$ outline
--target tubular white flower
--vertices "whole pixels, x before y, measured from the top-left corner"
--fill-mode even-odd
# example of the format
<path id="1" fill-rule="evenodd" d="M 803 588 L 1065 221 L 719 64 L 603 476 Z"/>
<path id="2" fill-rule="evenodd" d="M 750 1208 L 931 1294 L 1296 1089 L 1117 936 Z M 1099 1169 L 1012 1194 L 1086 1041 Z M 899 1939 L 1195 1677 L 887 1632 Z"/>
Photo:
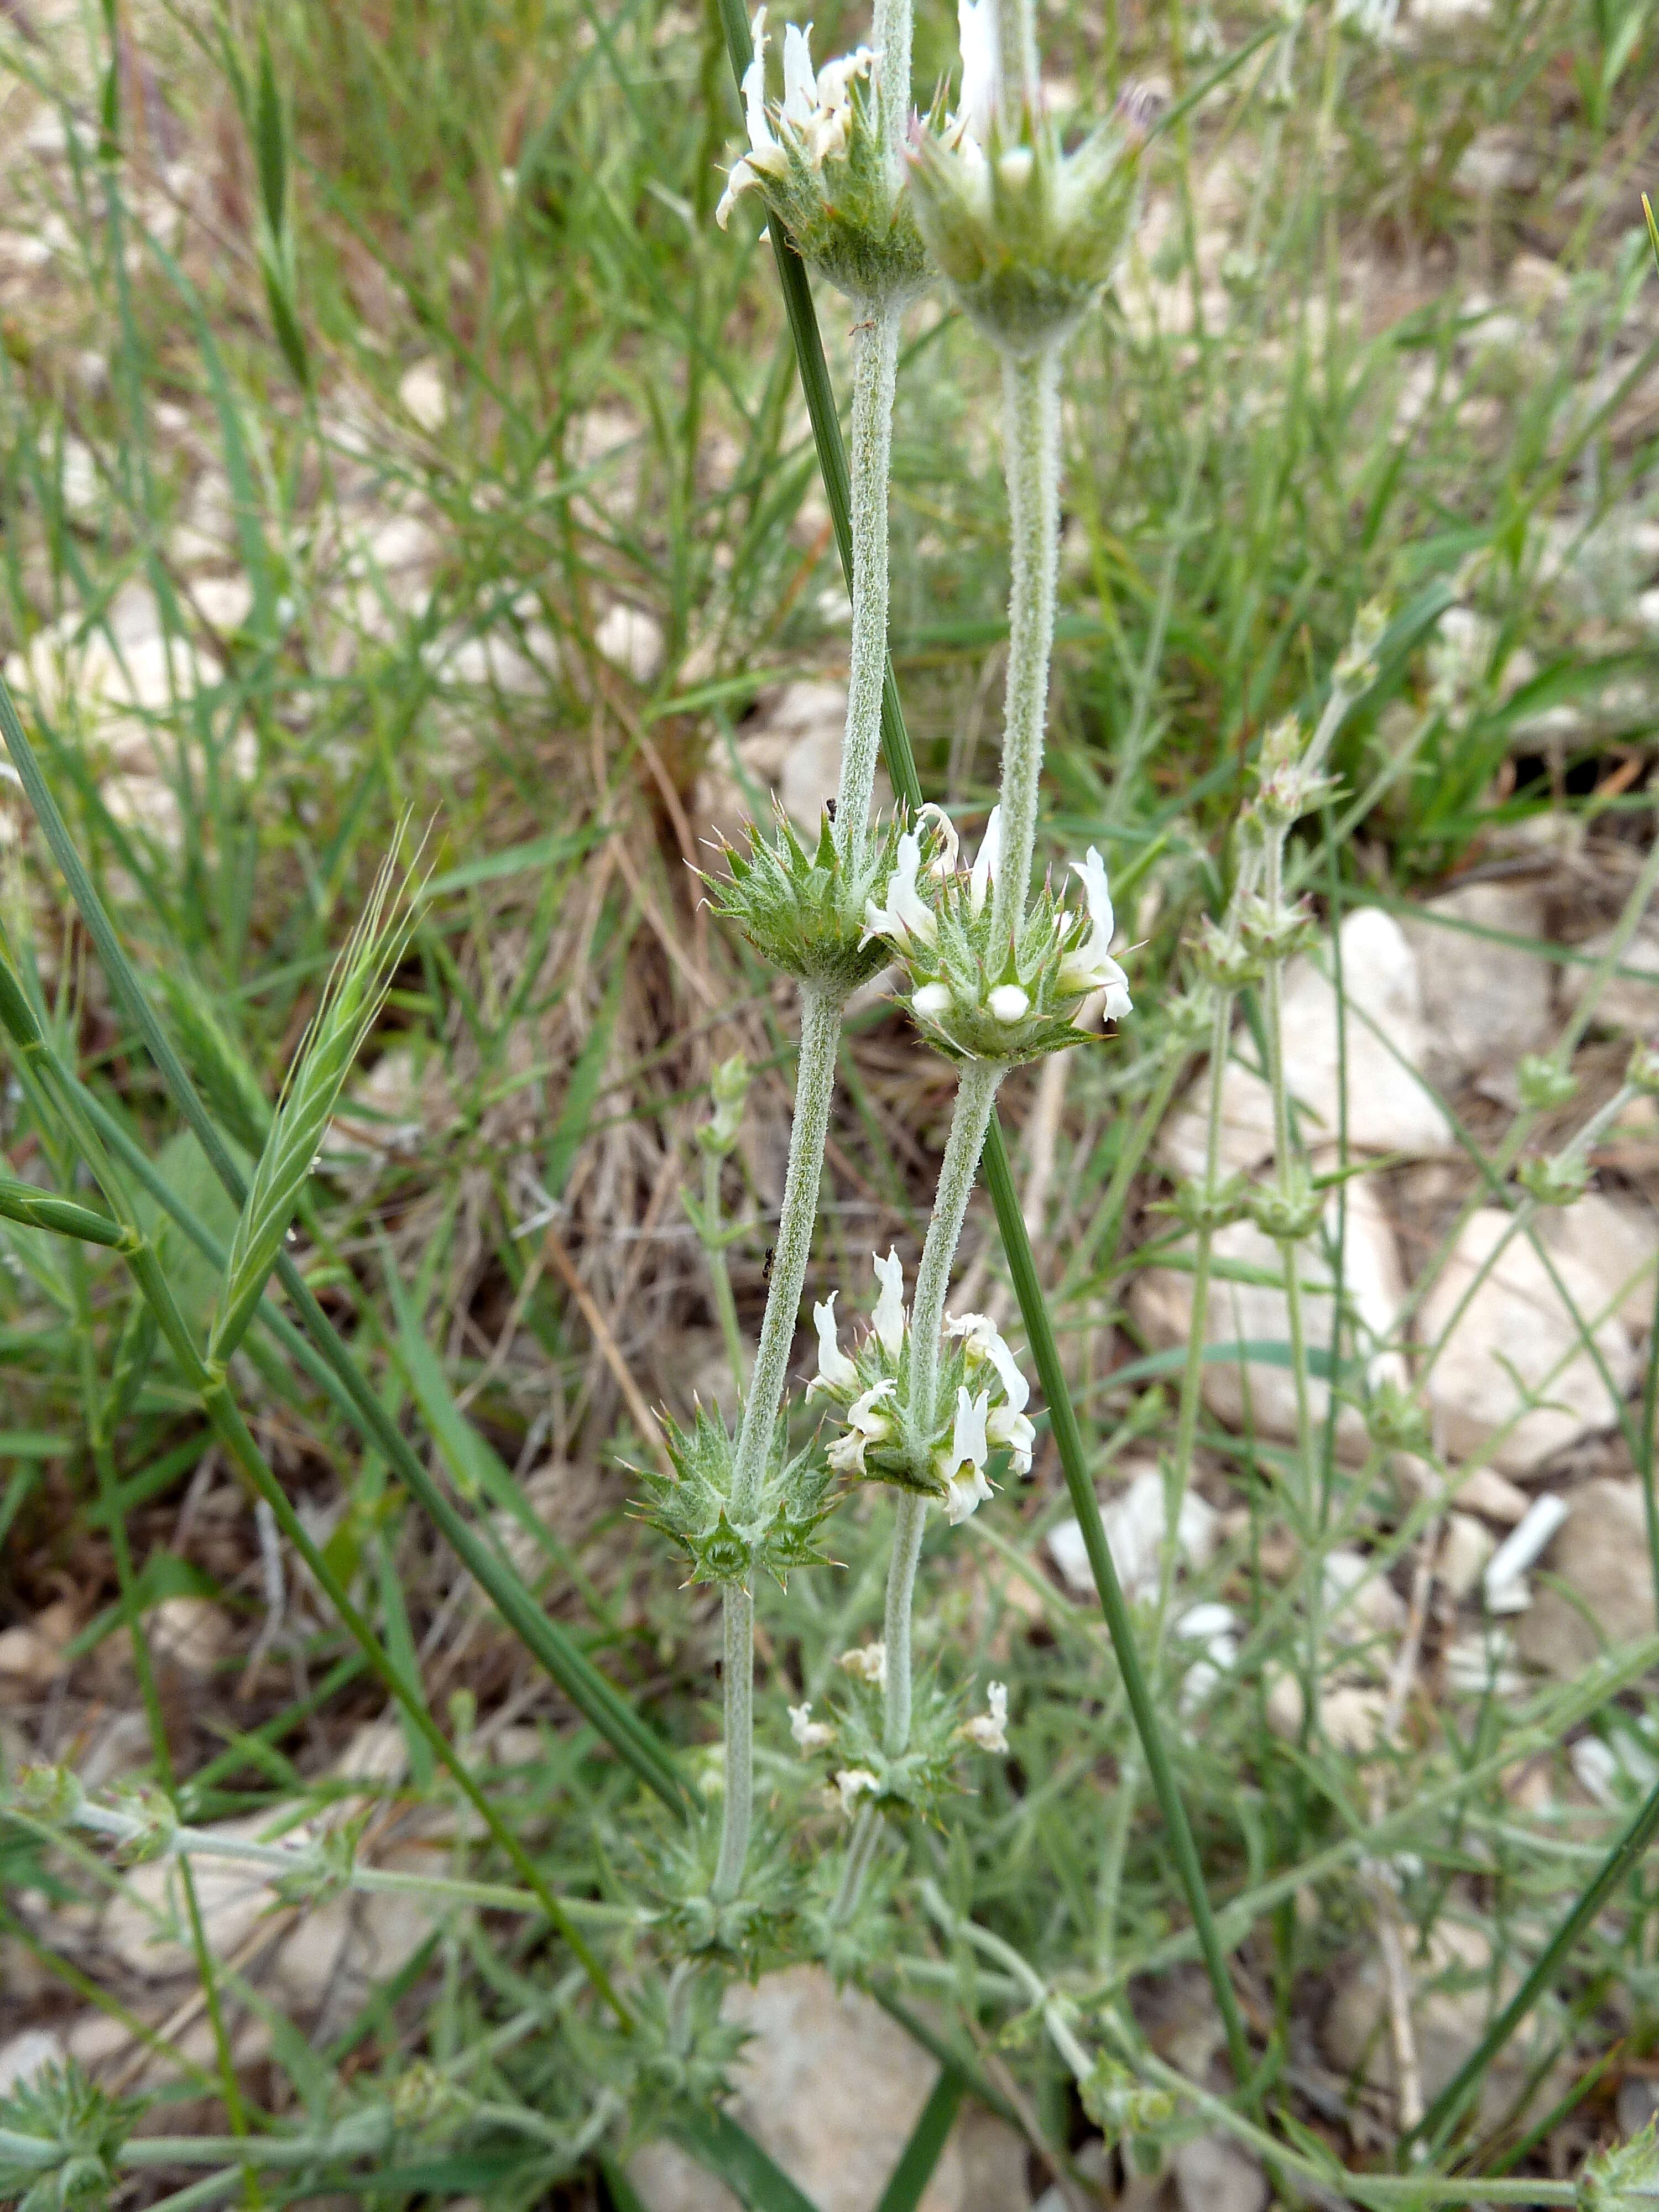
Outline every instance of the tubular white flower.
<path id="1" fill-rule="evenodd" d="M 958 0 L 958 32 L 963 68 L 957 108 L 947 135 L 951 143 L 960 147 L 967 143 L 981 151 L 990 143 L 999 64 L 995 0 Z"/>
<path id="2" fill-rule="evenodd" d="M 837 1340 L 834 1308 L 837 1293 L 832 1291 L 828 1299 L 813 1306 L 813 1318 L 818 1338 L 819 1352 L 818 1373 L 808 1385 L 806 1395 L 809 1398 L 819 1390 L 839 1391 L 851 1389 L 857 1382 L 859 1373 L 852 1359 L 841 1351 Z"/>
<path id="3" fill-rule="evenodd" d="M 942 849 L 930 866 L 929 873 L 940 879 L 956 872 L 961 843 L 956 828 L 944 808 L 930 801 L 920 809 L 916 818 L 918 832 L 923 824 L 930 823 L 936 827 L 942 841 Z"/>
<path id="4" fill-rule="evenodd" d="M 964 1385 L 959 1388 L 952 1440 L 948 1454 L 942 1455 L 946 1486 L 946 1513 L 951 1526 L 958 1525 L 993 1493 L 984 1471 L 988 1448 L 987 1425 L 989 1404 L 988 1391 L 971 1398 Z"/>
<path id="5" fill-rule="evenodd" d="M 881 1288 L 872 1318 L 873 1331 L 887 1357 L 896 1363 L 902 1347 L 907 1318 L 903 1298 L 903 1270 L 895 1249 L 890 1249 L 885 1259 L 872 1255 L 873 1264 Z"/>
<path id="6" fill-rule="evenodd" d="M 976 918 L 983 909 L 988 891 L 995 883 L 1001 843 L 1002 811 L 999 804 L 991 812 L 979 850 L 970 872 L 969 884 L 969 906 L 971 914 Z M 981 0 L 981 4 L 989 5 L 989 0 Z"/>
<path id="7" fill-rule="evenodd" d="M 845 1672 L 875 1687 L 884 1686 L 887 1676 L 886 1647 L 884 1641 L 877 1641 L 869 1644 L 851 1649 L 841 1654 L 837 1662 Z"/>
<path id="8" fill-rule="evenodd" d="M 800 128 L 810 124 L 817 102 L 817 85 L 810 53 L 811 24 L 804 28 L 793 23 L 785 27 L 783 52 L 784 95 L 781 112 L 785 119 Z"/>
<path id="9" fill-rule="evenodd" d="M 877 1409 L 896 1393 L 896 1385 L 891 1378 L 883 1378 L 856 1399 L 846 1412 L 847 1431 L 826 1453 L 827 1462 L 836 1474 L 865 1474 L 865 1451 L 869 1443 L 886 1441 L 893 1434 L 891 1419 Z"/>
<path id="10" fill-rule="evenodd" d="M 1025 1475 L 1030 1472 L 1036 1431 L 1028 1416 L 1008 1405 L 994 1408 L 988 1418 L 987 1431 L 988 1443 L 1010 1449 L 1011 1463 L 1016 1474 Z"/>
<path id="11" fill-rule="evenodd" d="M 963 1724 L 960 1733 L 981 1749 L 990 1753 L 1006 1756 L 1009 1748 L 1006 1731 L 1007 1715 L 1008 1691 L 1006 1684 L 994 1681 L 988 1685 L 988 1710 L 984 1714 L 974 1716 Z"/>
<path id="12" fill-rule="evenodd" d="M 834 1787 L 839 1796 L 840 1808 L 843 1814 L 851 1815 L 861 1794 L 878 1790 L 880 1787 L 878 1778 L 868 1768 L 843 1769 L 836 1775 Z"/>
<path id="13" fill-rule="evenodd" d="M 1133 1010 L 1127 975 L 1109 951 L 1115 931 L 1115 916 L 1104 864 L 1097 848 L 1091 848 L 1085 860 L 1070 864 L 1083 883 L 1091 928 L 1085 939 L 1063 959 L 1059 975 L 1063 988 L 1082 994 L 1104 990 L 1106 1018 L 1119 1020 Z"/>
<path id="14" fill-rule="evenodd" d="M 811 1720 L 811 1703 L 808 1701 L 787 1708 L 793 1740 L 801 1751 L 808 1753 L 824 1748 L 834 1741 L 836 1731 L 832 1725 Z"/>
<path id="15" fill-rule="evenodd" d="M 990 992 L 987 1001 L 989 1010 L 995 1019 L 1008 1025 L 1012 1025 L 1023 1020 L 1030 1009 L 1030 994 L 1018 983 L 1000 985 Z"/>
<path id="16" fill-rule="evenodd" d="M 981 1367 L 988 1360 L 994 1368 L 1012 1413 L 1023 1413 L 1030 1402 L 1030 1388 L 994 1321 L 987 1314 L 957 1314 L 945 1323 L 945 1334 L 968 1338 L 963 1346 L 970 1367 Z"/>
<path id="17" fill-rule="evenodd" d="M 886 888 L 885 904 L 878 907 L 873 898 L 866 902 L 865 916 L 866 939 L 886 935 L 908 950 L 913 936 L 931 945 L 937 939 L 937 921 L 916 888 L 921 862 L 920 838 L 908 831 L 899 840 L 895 866 Z"/>

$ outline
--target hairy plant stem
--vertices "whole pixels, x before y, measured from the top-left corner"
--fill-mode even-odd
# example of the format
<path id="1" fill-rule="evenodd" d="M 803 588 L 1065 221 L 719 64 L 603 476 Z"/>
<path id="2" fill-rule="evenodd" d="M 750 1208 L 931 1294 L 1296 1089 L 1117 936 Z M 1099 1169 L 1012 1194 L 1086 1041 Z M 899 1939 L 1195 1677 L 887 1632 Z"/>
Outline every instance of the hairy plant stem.
<path id="1" fill-rule="evenodd" d="M 1007 1067 L 1001 1062 L 969 1061 L 962 1068 L 950 1130 L 918 1273 L 910 1322 L 910 1449 L 918 1457 L 925 1452 L 937 1420 L 937 1374 L 949 1280 L 997 1093 Z M 902 1752 L 908 1744 L 911 1714 L 911 1621 L 913 1595 L 926 1513 L 926 1499 L 917 1493 L 900 1492 L 885 1601 L 886 1678 L 884 1693 L 884 1747 L 890 1757 Z"/>
<path id="2" fill-rule="evenodd" d="M 753 1768 L 753 1600 L 750 1593 L 736 1584 L 723 1585 L 723 1677 L 726 1768 L 720 1856 L 711 1894 L 720 1902 L 734 1898 L 741 1885 L 752 1820 Z"/>
<path id="3" fill-rule="evenodd" d="M 744 1402 L 734 1456 L 730 1515 L 736 1524 L 753 1517 L 781 1406 L 814 1226 L 842 1020 L 842 1002 L 820 990 L 802 987 L 802 1018 L 793 1121 L 768 1298 L 750 1389 Z M 746 1856 L 752 1811 L 752 1597 L 740 1585 L 723 1585 L 726 1770 L 720 1855 L 714 1894 L 722 1900 L 737 1894 Z"/>
<path id="4" fill-rule="evenodd" d="M 1053 343 L 1031 357 L 1004 356 L 1006 468 L 1011 519 L 1012 582 L 1001 787 L 1001 851 L 993 896 L 992 942 L 1000 945 L 1016 933 L 1025 913 L 1030 878 L 1045 728 L 1058 562 L 1059 380 L 1060 348 Z"/>
<path id="5" fill-rule="evenodd" d="M 851 433 L 851 515 L 854 550 L 851 647 L 848 705 L 836 815 L 836 836 L 848 866 L 858 866 L 867 838 L 869 811 L 879 748 L 889 606 L 888 499 L 892 417 L 902 303 L 890 299 L 868 304 L 852 330 L 854 384 Z M 895 10 L 904 16 L 908 60 L 908 9 Z"/>
<path id="6" fill-rule="evenodd" d="M 897 1494 L 893 1545 L 886 1589 L 884 1629 L 885 1656 L 884 1748 L 890 1757 L 900 1755 L 908 1746 L 912 1709 L 912 1611 L 914 1589 L 927 1514 L 927 1499 L 919 1492 L 901 1490 Z"/>
<path id="7" fill-rule="evenodd" d="M 903 185 L 903 144 L 909 118 L 913 15 L 912 0 L 875 0 L 872 18 L 872 45 L 878 58 L 876 85 L 890 190 L 896 196 Z"/>

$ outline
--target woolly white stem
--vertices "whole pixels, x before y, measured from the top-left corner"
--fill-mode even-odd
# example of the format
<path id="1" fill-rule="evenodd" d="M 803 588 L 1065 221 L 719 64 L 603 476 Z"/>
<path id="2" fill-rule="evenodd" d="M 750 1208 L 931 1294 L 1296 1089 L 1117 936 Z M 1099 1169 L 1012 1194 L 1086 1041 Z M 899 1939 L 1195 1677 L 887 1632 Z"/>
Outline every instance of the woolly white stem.
<path id="1" fill-rule="evenodd" d="M 890 1757 L 902 1753 L 908 1745 L 912 1705 L 911 1637 L 913 1595 L 927 1512 L 927 1499 L 917 1492 L 900 1491 L 897 1498 L 893 1547 L 887 1585 L 884 1630 L 886 1659 L 884 1748 Z"/>
<path id="2" fill-rule="evenodd" d="M 910 1402 L 915 1425 L 914 1443 L 930 1435 L 937 1421 L 936 1381 L 949 1280 L 998 1089 L 1007 1070 L 1005 1063 L 975 1060 L 963 1064 L 932 1214 L 917 1275 L 910 1329 Z"/>
<path id="3" fill-rule="evenodd" d="M 841 1004 L 821 991 L 804 985 L 796 1092 L 785 1186 L 774 1252 L 771 1278 L 750 1391 L 745 1401 L 735 1454 L 732 1501 L 732 1520 L 747 1520 L 755 1510 L 783 1394 L 814 1226 L 842 1020 Z"/>
<path id="4" fill-rule="evenodd" d="M 1002 847 L 993 900 L 992 942 L 998 946 L 1017 932 L 1024 915 L 1031 870 L 1045 727 L 1058 564 L 1059 346 L 1052 343 L 1033 357 L 1004 356 L 1006 468 L 1010 509 L 1012 568 L 1000 803 Z"/>
<path id="5" fill-rule="evenodd" d="M 719 1863 L 712 1892 L 716 1901 L 734 1898 L 741 1886 L 752 1819 L 753 1729 L 752 1724 L 753 1676 L 752 1656 L 753 1605 L 751 1595 L 736 1583 L 723 1586 L 724 1689 L 726 1746 L 722 1827 Z"/>
<path id="6" fill-rule="evenodd" d="M 876 0 L 872 21 L 872 44 L 878 58 L 877 83 L 883 139 L 890 188 L 896 195 L 902 185 L 902 149 L 908 125 L 910 95 L 913 10 L 910 0 Z"/>
<path id="7" fill-rule="evenodd" d="M 888 495 L 892 422 L 901 309 L 896 302 L 872 303 L 853 330 L 854 385 L 850 448 L 851 524 L 853 545 L 852 625 L 848 704 L 836 808 L 836 836 L 842 853 L 854 866 L 863 855 L 879 740 L 889 608 Z"/>

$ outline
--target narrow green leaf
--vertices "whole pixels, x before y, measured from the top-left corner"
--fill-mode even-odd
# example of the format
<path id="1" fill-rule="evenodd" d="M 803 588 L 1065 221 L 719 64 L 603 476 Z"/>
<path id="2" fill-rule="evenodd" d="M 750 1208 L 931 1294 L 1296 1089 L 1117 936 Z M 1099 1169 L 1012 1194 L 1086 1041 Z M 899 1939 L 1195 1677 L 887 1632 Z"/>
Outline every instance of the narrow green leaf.
<path id="1" fill-rule="evenodd" d="M 587 1134 L 627 981 L 626 954 L 633 934 L 634 918 L 631 913 L 615 948 L 613 974 L 599 1012 L 570 1076 L 564 1100 L 550 1139 L 544 1172 L 545 1188 L 554 1200 L 561 1198 L 577 1152 Z"/>
<path id="2" fill-rule="evenodd" d="M 0 1216 L 26 1225 L 109 1248 L 121 1243 L 124 1231 L 111 1218 L 22 1182 L 0 1176 Z"/>
<path id="3" fill-rule="evenodd" d="M 675 2117 L 670 2132 L 700 2165 L 725 2181 L 749 2212 L 817 2212 L 813 2203 L 775 2163 L 761 2146 L 730 2117 L 720 2111 L 685 2109 Z"/>
<path id="4" fill-rule="evenodd" d="M 915 2125 L 877 2208 L 877 2212 L 915 2212 L 942 2154 L 965 2093 L 966 2084 L 953 2069 L 943 2069 Z"/>

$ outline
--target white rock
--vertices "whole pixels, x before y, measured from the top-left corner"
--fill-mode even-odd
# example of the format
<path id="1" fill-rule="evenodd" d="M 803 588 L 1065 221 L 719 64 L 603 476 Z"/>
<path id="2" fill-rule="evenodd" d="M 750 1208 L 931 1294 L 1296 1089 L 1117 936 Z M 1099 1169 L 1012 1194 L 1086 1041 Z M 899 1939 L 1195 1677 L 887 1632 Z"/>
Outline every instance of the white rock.
<path id="1" fill-rule="evenodd" d="M 165 1978 L 192 1971 L 194 1961 L 177 1860 L 166 1857 L 131 1868 L 106 1911 L 100 1932 L 102 1948 L 129 1972 L 147 1978 Z M 198 1856 L 192 1859 L 192 1873 L 204 1939 L 216 1957 L 223 1958 L 240 1949 L 259 1922 L 276 1905 L 265 1869 L 234 1860 Z M 213 1825 L 215 1835 L 229 1841 L 264 1841 L 270 1835 L 272 1816 L 264 1812 Z M 292 1831 L 278 1840 L 293 1850 L 302 1848 L 308 1838 L 305 1831 Z"/>
<path id="2" fill-rule="evenodd" d="M 1343 1246 L 1344 1284 L 1351 1309 L 1370 1342 L 1361 1346 L 1374 1382 L 1404 1379 L 1399 1354 L 1377 1349 L 1390 1338 L 1405 1291 L 1395 1239 L 1374 1180 L 1357 1176 L 1346 1184 L 1346 1225 Z M 1214 1257 L 1271 1279 L 1247 1282 L 1212 1274 L 1205 1323 L 1207 1343 L 1288 1346 L 1290 1329 L 1281 1247 L 1247 1219 L 1222 1228 L 1212 1239 Z M 1294 1377 L 1288 1364 L 1213 1359 L 1203 1365 L 1203 1400 L 1219 1419 L 1275 1438 L 1293 1439 L 1297 1434 L 1297 1407 Z M 1159 1346 L 1183 1345 L 1190 1337 L 1194 1282 L 1190 1273 L 1148 1268 L 1135 1279 L 1132 1307 L 1148 1340 Z M 1334 1326 L 1333 1264 L 1316 1238 L 1297 1249 L 1304 1331 L 1310 1346 L 1328 1349 Z M 1335 1442 L 1344 1458 L 1364 1457 L 1370 1446 L 1358 1407 L 1344 1403 L 1338 1411 Z M 1323 1425 L 1329 1402 L 1328 1382 L 1316 1375 L 1308 1380 L 1309 1401 L 1316 1424 Z M 1334 1192 L 1326 1208 L 1326 1230 L 1334 1258 L 1338 1201 Z"/>
<path id="3" fill-rule="evenodd" d="M 151 1656 L 158 1665 L 173 1667 L 186 1675 L 206 1679 L 228 1653 L 231 1644 L 231 1626 L 223 1610 L 211 1600 L 201 1596 L 180 1595 L 161 1601 L 145 1617 L 144 1625 Z"/>
<path id="4" fill-rule="evenodd" d="M 1522 1055 L 1540 1049 L 1552 1033 L 1554 964 L 1535 952 L 1469 933 L 1471 928 L 1537 939 L 1547 936 L 1542 885 L 1490 881 L 1458 887 L 1430 902 L 1401 925 L 1419 963 L 1427 1030 L 1429 1066 L 1441 1082 L 1455 1083 L 1499 1070 L 1508 1073 Z"/>
<path id="5" fill-rule="evenodd" d="M 1496 125 L 1477 133 L 1461 155 L 1453 175 L 1454 189 L 1472 198 L 1490 198 L 1503 191 L 1531 190 L 1538 178 L 1537 155 L 1522 133 Z"/>
<path id="6" fill-rule="evenodd" d="M 1637 972 L 1631 976 L 1612 974 L 1595 1000 L 1594 1023 L 1599 1028 L 1646 1036 L 1659 1026 L 1659 927 L 1644 921 L 1632 934 L 1617 965 Z M 1559 988 L 1564 1005 L 1576 1011 L 1589 992 L 1596 970 L 1591 966 L 1574 964 L 1563 969 Z M 1594 933 L 1573 949 L 1590 963 L 1600 960 L 1616 940 L 1616 927 Z M 1642 981 L 1644 974 L 1655 980 Z"/>
<path id="7" fill-rule="evenodd" d="M 177 794 L 170 783 L 155 775 L 133 774 L 112 776 L 102 782 L 100 794 L 113 821 L 165 855 L 176 858 L 184 847 L 184 817 Z"/>
<path id="8" fill-rule="evenodd" d="M 1416 957 L 1400 925 L 1378 908 L 1360 908 L 1343 921 L 1340 944 L 1346 1016 L 1347 1133 L 1351 1150 L 1432 1157 L 1451 1149 L 1446 1115 L 1413 1073 L 1425 1067 L 1428 1046 L 1421 979 Z M 1304 1142 L 1310 1148 L 1335 1142 L 1340 1132 L 1338 1008 L 1334 989 L 1308 957 L 1298 957 L 1287 967 L 1283 992 L 1283 1022 L 1290 1089 L 1298 1104 Z M 1223 1169 L 1252 1170 L 1270 1159 L 1274 1147 L 1271 1093 L 1263 1078 L 1236 1057 L 1229 1061 L 1221 1093 Z M 1159 1155 L 1181 1175 L 1201 1174 L 1206 1162 L 1208 1075 L 1197 1079 L 1159 1140 Z M 1236 1054 L 1248 1048 L 1248 1032 L 1241 1027 L 1233 1042 Z M 1367 1022 L 1389 1040 L 1389 1050 Z"/>
<path id="9" fill-rule="evenodd" d="M 448 394 L 441 364 L 435 357 L 427 357 L 413 364 L 401 377 L 398 388 L 398 401 L 404 410 L 422 430 L 433 434 L 441 429 L 447 419 L 449 410 Z"/>
<path id="10" fill-rule="evenodd" d="M 64 2067 L 68 2055 L 60 2037 L 48 2029 L 27 2029 L 0 2044 L 0 2098 L 5 2097 L 49 2066 Z"/>
<path id="11" fill-rule="evenodd" d="M 1536 1219 L 1540 1237 L 1553 1257 L 1571 1260 L 1599 1285 L 1595 1312 L 1598 1314 L 1611 1305 L 1633 1334 L 1644 1335 L 1651 1326 L 1655 1297 L 1654 1269 L 1659 1256 L 1659 1224 L 1650 1206 L 1640 1200 L 1625 1201 L 1591 1191 L 1569 1207 L 1547 1209 Z"/>
<path id="12" fill-rule="evenodd" d="M 1154 1468 L 1137 1474 L 1123 1493 L 1103 1505 L 1103 1518 L 1109 1549 L 1126 1595 L 1132 1601 L 1156 1595 L 1165 1534 L 1165 1509 L 1162 1474 Z M 1200 1571 L 1214 1553 L 1216 1519 L 1214 1510 L 1190 1487 L 1182 1498 L 1177 1525 L 1177 1547 L 1182 1563 Z M 1079 1522 L 1074 1518 L 1058 1522 L 1047 1537 L 1048 1551 L 1067 1586 L 1079 1595 L 1094 1597 L 1096 1587 Z"/>
<path id="13" fill-rule="evenodd" d="M 1590 1353 L 1544 1265 L 1523 1235 L 1510 1235 L 1513 1216 L 1490 1207 L 1471 1216 L 1442 1275 L 1428 1294 L 1419 1316 L 1419 1337 L 1425 1346 L 1437 1341 L 1482 1267 L 1501 1243 L 1504 1248 L 1473 1296 L 1448 1344 L 1427 1375 L 1428 1401 L 1443 1425 L 1445 1449 L 1452 1459 L 1481 1449 L 1507 1429 L 1491 1455 L 1499 1469 L 1522 1475 L 1583 1438 L 1613 1427 L 1619 1415 Z M 1627 1392 L 1637 1375 L 1636 1351 L 1624 1322 L 1613 1314 L 1592 1330 L 1593 1340 L 1617 1392 Z M 1599 1284 L 1581 1262 L 1565 1254 L 1555 1264 L 1564 1289 L 1587 1324 L 1604 1304 Z M 1522 1382 L 1544 1401 L 1523 1412 Z"/>
<path id="14" fill-rule="evenodd" d="M 731 2112 L 822 2212 L 866 2212 L 878 2200 L 938 2075 L 937 2063 L 871 1999 L 850 1987 L 838 1996 L 827 1972 L 806 1965 L 764 1977 L 757 1985 L 734 1984 L 725 1999 L 725 2018 L 752 2032 L 732 2074 L 737 2090 Z M 654 2146 L 630 2168 L 630 2176 L 649 2212 L 724 2212 L 735 2200 L 684 2158 L 665 2156 L 666 2146 Z M 960 2146 L 950 2140 L 920 2204 L 925 2212 L 963 2212 Z"/>
<path id="15" fill-rule="evenodd" d="M 1493 1538 L 1483 1522 L 1468 1513 L 1453 1510 L 1448 1514 L 1436 1568 L 1437 1579 L 1454 1604 L 1462 1604 L 1475 1588 L 1495 1547 Z"/>
<path id="16" fill-rule="evenodd" d="M 34 1625 L 19 1623 L 0 1632 L 0 1681 L 35 1692 L 48 1687 L 63 1668 L 61 1647 L 41 1633 Z"/>
<path id="17" fill-rule="evenodd" d="M 62 440 L 59 489 L 65 511 L 76 520 L 87 521 L 95 519 L 101 507 L 103 496 L 96 460 L 92 450 L 81 438 L 67 434 Z"/>
<path id="18" fill-rule="evenodd" d="M 1322 1576 L 1324 1609 L 1333 1640 L 1344 1643 L 1365 1642 L 1401 1633 L 1407 1620 L 1407 1605 L 1374 1562 L 1356 1550 L 1339 1547 L 1326 1556 Z"/>
<path id="19" fill-rule="evenodd" d="M 1265 2212 L 1270 2190 L 1256 2157 L 1230 2136 L 1218 2130 L 1185 2142 L 1175 2151 L 1173 2161 L 1181 2212 Z"/>
<path id="20" fill-rule="evenodd" d="M 661 623 L 653 614 L 620 600 L 611 605 L 599 623 L 594 635 L 594 647 L 604 658 L 640 685 L 650 684 L 660 672 L 665 657 L 665 640 Z"/>
<path id="21" fill-rule="evenodd" d="M 1607 1645 L 1616 1648 L 1655 1634 L 1652 1565 L 1640 1480 L 1601 1477 L 1582 1484 L 1568 1495 L 1569 1513 L 1542 1561 L 1549 1577 L 1559 1579 L 1577 1603 L 1541 1581 L 1530 1609 L 1516 1626 L 1517 1647 L 1528 1662 L 1565 1680 L 1579 1674 Z"/>
<path id="22" fill-rule="evenodd" d="M 428 649 L 427 662 L 445 685 L 498 692 L 507 697 L 544 696 L 560 671 L 560 647 L 556 637 L 544 624 L 527 624 L 521 636 L 506 629 L 454 636 Z"/>
<path id="23" fill-rule="evenodd" d="M 190 586 L 189 599 L 202 618 L 216 631 L 228 634 L 239 629 L 246 621 L 253 604 L 252 587 L 244 575 L 220 577 L 204 576 L 193 580 Z"/>
<path id="24" fill-rule="evenodd" d="M 1334 1749 L 1354 1757 L 1365 1757 L 1376 1750 L 1382 1739 L 1387 1695 L 1382 1689 L 1342 1683 L 1323 1692 L 1319 1703 L 1319 1722 L 1325 1737 Z"/>

